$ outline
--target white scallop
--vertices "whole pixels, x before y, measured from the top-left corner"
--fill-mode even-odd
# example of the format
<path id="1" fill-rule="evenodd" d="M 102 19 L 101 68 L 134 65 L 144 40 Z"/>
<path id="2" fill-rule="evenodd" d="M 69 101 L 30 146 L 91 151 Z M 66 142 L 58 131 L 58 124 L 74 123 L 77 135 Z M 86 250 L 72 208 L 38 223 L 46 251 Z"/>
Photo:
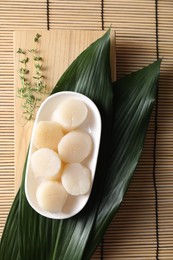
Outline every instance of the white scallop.
<path id="1" fill-rule="evenodd" d="M 75 130 L 73 131 L 72 131 L 63 136 L 63 137 L 59 143 L 58 146 L 58 152 L 60 157 L 64 162 L 68 163 L 81 162 L 86 158 L 87 158 L 90 153 L 92 149 L 92 140 L 89 134 L 83 131 L 79 130 Z"/>
<path id="2" fill-rule="evenodd" d="M 36 191 L 36 196 L 38 204 L 40 207 L 42 209 L 49 212 L 54 213 L 60 212 L 62 211 L 66 201 L 68 195 L 62 184 L 55 181 L 45 181 L 39 185 Z"/>
<path id="3" fill-rule="evenodd" d="M 35 134 L 33 139 L 33 143 L 34 145 L 37 149 L 42 148 L 49 148 L 55 151 L 57 151 L 57 146 L 59 142 L 63 136 L 64 135 L 62 130 L 59 124 L 55 122 L 51 121 L 40 121 L 36 126 L 35 130 Z"/>
<path id="4" fill-rule="evenodd" d="M 37 177 L 43 177 L 47 179 L 56 179 L 58 176 L 60 172 L 61 166 L 61 161 L 57 153 L 52 150 L 48 148 L 40 148 L 33 153 L 31 157 L 31 168 L 36 178 Z"/>
<path id="5" fill-rule="evenodd" d="M 65 189 L 69 194 L 74 195 L 82 195 L 88 193 L 91 187 L 91 174 L 90 170 L 86 167 L 79 163 L 73 163 L 71 164 L 67 164 L 64 169 L 61 177 L 62 183 Z"/>
<path id="6" fill-rule="evenodd" d="M 54 120 L 60 124 L 66 131 L 69 131 L 74 129 L 80 126 L 85 120 L 87 116 L 88 110 L 85 104 L 81 100 L 77 99 L 68 98 L 60 104 L 54 112 L 53 115 L 53 120 Z"/>

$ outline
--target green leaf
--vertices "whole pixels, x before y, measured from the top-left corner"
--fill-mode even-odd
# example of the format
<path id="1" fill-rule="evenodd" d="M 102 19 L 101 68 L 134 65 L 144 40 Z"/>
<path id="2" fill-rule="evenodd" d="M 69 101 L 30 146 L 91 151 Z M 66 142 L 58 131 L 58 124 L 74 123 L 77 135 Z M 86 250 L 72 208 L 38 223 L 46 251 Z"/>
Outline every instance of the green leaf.
<path id="1" fill-rule="evenodd" d="M 160 71 L 161 60 L 158 60 L 149 66 L 127 76 L 114 83 L 115 100 L 114 104 L 115 108 L 114 120 L 112 136 L 110 159 L 107 169 L 107 174 L 103 191 L 102 199 L 99 206 L 99 210 L 96 218 L 95 225 L 93 226 L 89 241 L 85 249 L 84 259 L 89 259 L 94 250 L 101 240 L 107 228 L 115 214 L 122 201 L 138 162 L 143 147 L 149 121 L 157 91 L 157 83 Z"/>
<path id="2" fill-rule="evenodd" d="M 38 214 L 29 206 L 25 196 L 24 187 L 24 178 L 19 194 L 16 199 L 19 201 L 18 212 L 18 216 L 13 220 L 16 224 L 18 232 L 18 244 L 16 244 L 19 256 L 19 259 L 70 259 L 81 259 L 83 252 L 95 219 L 99 204 L 101 193 L 98 185 L 94 184 L 95 188 L 89 201 L 85 209 L 71 219 L 59 221 L 52 220 L 42 217 Z M 69 67 L 58 82 L 52 93 L 67 90 L 80 92 L 91 98 L 97 105 L 101 114 L 103 122 L 100 154 L 99 157 L 98 169 L 95 176 L 100 175 L 99 179 L 101 180 L 105 173 L 104 170 L 106 159 L 101 160 L 109 145 L 108 138 L 111 132 L 112 113 L 113 103 L 113 92 L 111 79 L 110 62 L 109 58 L 110 54 L 110 30 L 106 34 L 95 42 L 80 55 Z M 5 235 L 8 231 L 10 229 L 9 222 L 7 221 L 5 233 L 3 235 L 1 243 L 1 252 L 4 260 L 9 258 L 6 258 L 5 248 L 4 244 L 11 238 Z M 12 252 L 12 247 L 7 249 Z M 24 169 L 24 176 L 25 174 L 25 167 Z"/>
<path id="3" fill-rule="evenodd" d="M 19 192 L 18 192 L 14 201 L 11 209 L 7 219 L 6 225 L 4 229 L 2 239 L 1 237 L 0 250 L 0 255 L 4 260 L 8 259 L 12 259 L 12 255 L 14 258 L 14 259 L 18 259 L 18 241 L 17 237 L 18 227 L 18 215 L 19 197 Z"/>
<path id="4" fill-rule="evenodd" d="M 122 200 L 137 163 L 139 156 L 141 152 L 155 94 L 156 92 L 156 81 L 158 77 L 160 63 L 159 61 L 146 68 L 127 77 L 117 82 L 113 88 L 111 81 L 110 60 L 109 62 L 110 45 L 109 30 L 105 35 L 88 47 L 69 67 L 58 82 L 53 91 L 52 94 L 59 91 L 76 91 L 84 94 L 92 99 L 96 104 L 100 110 L 103 124 L 101 144 L 95 180 L 94 185 L 90 199 L 85 208 L 78 214 L 70 219 L 62 220 L 53 220 L 45 218 L 36 213 L 29 205 L 25 196 L 24 183 L 26 164 L 24 168 L 23 181 L 20 190 L 15 199 L 12 207 L 5 227 L 0 246 L 0 254 L 3 260 L 7 260 L 13 258 L 22 260 L 24 259 L 28 260 L 32 259 L 45 260 L 72 260 L 89 259 L 92 253 L 100 241 L 105 231 Z M 113 111 L 116 112 L 113 118 Z"/>

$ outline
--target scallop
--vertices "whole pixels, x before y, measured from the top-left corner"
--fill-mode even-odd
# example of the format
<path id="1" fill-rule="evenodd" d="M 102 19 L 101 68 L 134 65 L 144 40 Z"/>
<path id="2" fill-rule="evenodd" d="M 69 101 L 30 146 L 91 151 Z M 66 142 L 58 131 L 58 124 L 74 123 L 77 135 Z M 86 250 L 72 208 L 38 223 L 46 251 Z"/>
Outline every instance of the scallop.
<path id="1" fill-rule="evenodd" d="M 91 174 L 90 170 L 86 167 L 79 163 L 74 163 L 70 164 L 67 164 L 64 169 L 63 171 L 61 180 L 64 187 L 67 192 L 72 195 L 83 195 L 89 192 L 89 191 L 91 187 Z"/>
<path id="2" fill-rule="evenodd" d="M 61 127 L 57 122 L 47 121 L 40 121 L 36 126 L 34 134 L 33 142 L 34 146 L 38 149 L 43 148 L 49 148 L 55 151 L 57 151 L 57 146 L 59 142 L 63 136 L 64 135 Z"/>
<path id="3" fill-rule="evenodd" d="M 80 126 L 85 120 L 87 116 L 88 110 L 84 102 L 81 101 L 81 100 L 69 98 L 61 103 L 54 112 L 53 115 L 53 120 L 59 123 L 66 131 L 70 131 Z"/>
<path id="4" fill-rule="evenodd" d="M 43 177 L 47 179 L 57 179 L 60 174 L 61 170 L 61 161 L 57 153 L 52 150 L 48 148 L 41 148 L 34 152 L 31 157 L 31 168 L 36 177 Z"/>
<path id="5" fill-rule="evenodd" d="M 78 163 L 82 162 L 85 158 L 87 158 L 90 153 L 91 153 L 92 147 L 92 140 L 89 134 L 83 131 L 79 130 L 75 130 L 66 134 L 61 140 L 58 145 L 58 152 L 60 157 L 64 162 L 69 163 L 73 163 L 77 162 Z"/>
<path id="6" fill-rule="evenodd" d="M 61 212 L 62 211 L 67 199 L 68 195 L 61 183 L 54 181 L 44 181 L 46 182 L 42 182 L 38 187 L 36 193 L 36 198 L 40 208 L 46 211 L 53 213 Z"/>

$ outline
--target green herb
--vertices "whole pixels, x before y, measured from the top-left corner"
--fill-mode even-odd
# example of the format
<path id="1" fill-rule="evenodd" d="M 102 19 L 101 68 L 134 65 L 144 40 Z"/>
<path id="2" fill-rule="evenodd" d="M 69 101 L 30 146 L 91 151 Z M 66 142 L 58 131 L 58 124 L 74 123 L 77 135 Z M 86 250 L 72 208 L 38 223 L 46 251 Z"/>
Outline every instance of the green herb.
<path id="1" fill-rule="evenodd" d="M 21 54 L 25 54 L 25 50 L 24 52 L 20 47 L 17 52 L 17 53 Z"/>
<path id="2" fill-rule="evenodd" d="M 26 64 L 29 60 L 28 56 L 27 58 L 21 60 L 18 62 L 25 64 L 26 66 Z"/>
<path id="3" fill-rule="evenodd" d="M 38 42 L 40 37 L 41 37 L 41 35 L 37 33 L 34 39 L 35 42 Z"/>
<path id="4" fill-rule="evenodd" d="M 29 49 L 27 50 L 31 53 L 36 53 L 37 51 L 37 49 Z"/>
<path id="5" fill-rule="evenodd" d="M 34 56 L 34 61 L 41 61 L 42 59 L 42 57 L 38 56 Z"/>
<path id="6" fill-rule="evenodd" d="M 62 76 L 56 85 L 52 93 L 63 91 L 74 91 L 82 93 L 91 98 L 96 104 L 100 111 L 102 119 L 102 134 L 99 158 L 96 172 L 94 185 L 90 199 L 84 209 L 78 214 L 71 218 L 62 220 L 54 220 L 43 217 L 34 211 L 30 206 L 26 199 L 24 186 L 27 157 L 25 164 L 22 185 L 15 199 L 8 218 L 2 237 L 0 248 L 0 255 L 3 260 L 15 259 L 29 259 L 64 260 L 68 259 L 75 260 L 80 260 L 91 259 L 91 255 L 99 244 L 106 230 L 122 201 L 134 172 L 142 150 L 147 129 L 156 93 L 160 67 L 160 59 L 149 66 L 130 75 L 112 84 L 110 76 L 110 46 L 109 31 L 105 35 L 95 42 L 89 47 L 73 62 Z"/>
<path id="7" fill-rule="evenodd" d="M 33 54 L 32 58 L 34 65 L 35 70 L 35 74 L 33 77 L 34 80 L 33 87 L 31 81 L 28 79 L 30 75 L 28 75 L 30 72 L 28 68 L 27 69 L 27 65 L 29 61 L 29 57 L 26 56 L 27 52 L 19 48 L 17 52 L 21 55 L 22 55 L 22 59 L 18 61 L 23 65 L 19 70 L 19 75 L 21 83 L 21 87 L 17 90 L 18 97 L 21 98 L 22 102 L 23 114 L 26 121 L 27 122 L 35 117 L 35 114 L 38 107 L 39 107 L 42 100 L 48 92 L 47 90 L 47 86 L 44 79 L 44 75 L 42 73 L 43 64 L 42 63 L 43 60 L 38 51 L 37 48 L 33 48 L 28 50 L 29 53 Z M 38 44 L 41 35 L 37 33 L 34 39 L 34 43 Z"/>

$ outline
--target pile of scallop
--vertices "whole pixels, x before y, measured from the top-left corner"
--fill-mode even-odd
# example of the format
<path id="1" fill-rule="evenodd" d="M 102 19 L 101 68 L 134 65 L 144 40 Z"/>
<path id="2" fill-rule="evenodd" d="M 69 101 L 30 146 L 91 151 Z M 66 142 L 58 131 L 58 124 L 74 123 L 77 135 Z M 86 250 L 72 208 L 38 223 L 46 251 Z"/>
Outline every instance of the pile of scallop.
<path id="1" fill-rule="evenodd" d="M 84 102 L 78 99 L 68 98 L 60 103 L 56 110 L 53 112 L 52 121 L 40 121 L 36 126 L 33 138 L 33 144 L 36 150 L 31 156 L 30 165 L 35 178 L 41 178 L 42 180 L 38 186 L 36 192 L 36 199 L 41 209 L 53 213 L 62 212 L 67 199 L 69 195 L 76 196 L 87 194 L 91 188 L 92 179 L 90 170 L 85 165 L 85 160 L 91 153 L 93 144 L 92 139 L 87 131 L 82 130 L 80 127 L 85 121 L 87 117 L 88 110 Z"/>

